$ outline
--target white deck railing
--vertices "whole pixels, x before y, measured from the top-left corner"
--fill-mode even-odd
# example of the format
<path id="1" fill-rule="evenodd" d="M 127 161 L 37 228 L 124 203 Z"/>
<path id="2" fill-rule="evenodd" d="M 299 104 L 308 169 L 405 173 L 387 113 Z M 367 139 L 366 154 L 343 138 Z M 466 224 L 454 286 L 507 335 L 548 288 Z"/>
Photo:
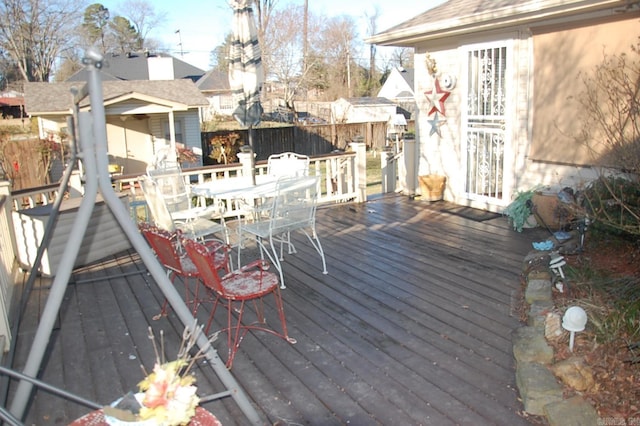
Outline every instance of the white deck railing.
<path id="1" fill-rule="evenodd" d="M 58 184 L 49 185 L 11 193 L 9 182 L 1 181 L 0 186 L 0 257 L 0 342 L 4 336 L 5 348 L 0 347 L 0 351 L 7 348 L 11 339 L 7 314 L 13 287 L 13 277 L 17 267 L 16 255 L 17 251 L 12 212 L 53 203 L 60 189 Z M 311 157 L 309 173 L 320 177 L 320 183 L 318 203 L 366 202 L 366 146 L 361 143 L 354 143 L 350 152 L 330 154 Z M 246 175 L 248 169 L 241 164 L 234 164 L 184 169 L 184 174 L 189 183 L 201 183 L 216 179 L 224 179 Z M 143 198 L 137 183 L 140 175 L 115 177 L 114 182 L 115 188 L 129 191 L 131 201 Z M 79 196 L 81 189 L 76 175 L 71 178 L 73 182 L 65 195 L 69 197 Z M 267 162 L 258 162 L 256 166 L 256 174 L 266 174 Z"/>

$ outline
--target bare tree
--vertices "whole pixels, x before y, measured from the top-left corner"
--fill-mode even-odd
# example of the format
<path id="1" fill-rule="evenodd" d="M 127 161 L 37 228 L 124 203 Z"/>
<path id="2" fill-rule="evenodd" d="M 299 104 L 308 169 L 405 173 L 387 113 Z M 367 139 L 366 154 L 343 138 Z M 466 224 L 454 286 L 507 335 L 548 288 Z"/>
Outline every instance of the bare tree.
<path id="1" fill-rule="evenodd" d="M 292 5 L 284 9 L 273 12 L 272 19 L 269 29 L 264 36 L 264 43 L 270 47 L 263 56 L 263 62 L 268 73 L 268 79 L 277 82 L 274 92 L 283 100 L 286 107 L 296 115 L 296 110 L 294 102 L 296 93 L 304 79 L 304 54 L 303 27 L 291 23 L 303 21 L 304 9 L 299 6 Z"/>
<path id="2" fill-rule="evenodd" d="M 48 81 L 59 53 L 74 42 L 73 23 L 80 21 L 81 5 L 80 0 L 1 0 L 0 5 L 0 47 L 9 54 L 18 67 L 24 81 Z"/>
<path id="3" fill-rule="evenodd" d="M 13 90 L 22 91 L 22 77 L 19 69 L 14 61 L 3 52 L 0 56 L 0 90 Z"/>
<path id="4" fill-rule="evenodd" d="M 636 236 L 640 234 L 640 37 L 638 37 L 635 45 L 631 45 L 631 51 L 618 54 L 605 54 L 602 61 L 591 72 L 582 74 L 585 90 L 576 97 L 583 115 L 581 129 L 575 136 L 576 142 L 585 144 L 592 154 L 594 164 L 599 166 L 599 179 L 587 186 L 585 193 L 585 204 L 589 215 L 592 220 L 610 230 L 614 230 Z"/>
<path id="5" fill-rule="evenodd" d="M 253 0 L 256 7 L 258 38 L 260 42 L 260 45 L 263 58 L 269 56 L 271 47 L 266 41 L 266 33 L 269 31 L 271 19 L 278 1 L 279 0 Z M 269 63 L 263 63 L 265 75 L 269 73 Z"/>
<path id="6" fill-rule="evenodd" d="M 315 34 L 316 39 L 311 41 L 317 56 L 322 58 L 326 66 L 327 75 L 325 76 L 328 88 L 324 95 L 330 100 L 346 94 L 348 98 L 354 95 L 354 87 L 358 84 L 357 79 L 361 77 L 360 73 L 355 72 L 356 68 L 355 58 L 361 56 L 356 42 L 357 38 L 356 24 L 350 16 L 338 16 L 329 18 L 322 23 L 322 30 Z"/>
<path id="7" fill-rule="evenodd" d="M 413 68 L 413 48 L 403 47 L 398 47 L 393 50 L 391 56 L 391 60 L 394 66 L 401 68 Z"/>
<path id="8" fill-rule="evenodd" d="M 63 53 L 63 58 L 60 62 L 60 64 L 55 71 L 54 80 L 59 82 L 64 81 L 79 71 L 83 68 L 82 62 L 83 52 L 79 49 L 71 49 Z"/>
<path id="9" fill-rule="evenodd" d="M 128 12 L 121 14 L 129 20 L 137 33 L 140 39 L 141 46 L 146 46 L 146 42 L 149 32 L 163 23 L 166 19 L 166 12 L 157 12 L 152 4 L 146 0 L 126 0 L 120 7 L 121 10 L 125 10 Z"/>

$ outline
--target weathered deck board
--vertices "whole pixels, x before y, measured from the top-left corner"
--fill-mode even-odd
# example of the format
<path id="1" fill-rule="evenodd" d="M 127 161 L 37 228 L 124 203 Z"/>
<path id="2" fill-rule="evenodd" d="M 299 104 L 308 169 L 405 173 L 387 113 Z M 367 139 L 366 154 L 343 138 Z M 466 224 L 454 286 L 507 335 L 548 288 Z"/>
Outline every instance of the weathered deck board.
<path id="1" fill-rule="evenodd" d="M 298 254 L 285 256 L 284 268 L 287 287 L 283 292 L 290 336 L 297 338 L 295 346 L 267 334 L 248 333 L 236 357 L 232 372 L 267 423 L 325 425 L 416 424 L 435 425 L 458 424 L 527 424 L 519 414 L 521 407 L 516 390 L 510 333 L 519 323 L 513 312 L 520 287 L 521 264 L 536 234 L 512 232 L 504 218 L 479 223 L 431 209 L 430 204 L 390 195 L 365 204 L 325 206 L 318 210 L 318 230 L 326 255 L 329 275 L 322 275 L 320 257 L 301 235 L 294 235 Z M 42 375 L 46 381 L 105 404 L 133 388 L 142 377 L 140 365 L 152 366 L 154 352 L 147 338 L 147 326 L 164 331 L 169 348 L 176 347 L 182 326 L 173 313 L 154 322 L 164 298 L 134 252 L 75 271 L 60 317 L 60 329 L 54 333 L 49 359 Z M 65 424 L 89 410 L 39 392 L 29 413 L 28 424 Z M 15 368 L 22 367 L 47 292 L 46 288 L 34 291 L 21 331 Z M 227 425 L 247 423 L 232 398 L 204 404 Z M 196 372 L 201 395 L 222 391 L 222 387 L 210 368 L 202 366 Z M 268 323 L 280 327 L 272 300 L 268 299 Z M 222 359 L 227 359 L 225 334 L 215 344 Z M 227 314 L 222 310 L 216 314 L 216 326 L 220 328 Z M 198 310 L 199 322 L 208 319 L 208 306 Z"/>

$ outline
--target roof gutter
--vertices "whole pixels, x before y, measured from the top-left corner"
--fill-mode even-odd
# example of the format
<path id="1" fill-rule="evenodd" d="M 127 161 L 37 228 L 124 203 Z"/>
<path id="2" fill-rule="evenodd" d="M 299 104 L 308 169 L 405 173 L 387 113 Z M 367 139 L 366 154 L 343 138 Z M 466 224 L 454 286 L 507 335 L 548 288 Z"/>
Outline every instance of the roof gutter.
<path id="1" fill-rule="evenodd" d="M 392 30 L 375 35 L 364 40 L 366 43 L 384 46 L 412 46 L 420 42 L 502 28 L 540 23 L 546 25 L 550 24 L 552 20 L 557 20 L 577 15 L 591 14 L 593 18 L 610 16 L 622 12 L 617 8 L 624 8 L 628 3 L 624 0 L 607 0 L 594 2 L 585 0 L 569 4 L 562 0 L 548 1 L 546 7 L 540 9 L 540 2 L 529 2 L 525 4 L 477 14 L 458 17 L 396 30 Z"/>

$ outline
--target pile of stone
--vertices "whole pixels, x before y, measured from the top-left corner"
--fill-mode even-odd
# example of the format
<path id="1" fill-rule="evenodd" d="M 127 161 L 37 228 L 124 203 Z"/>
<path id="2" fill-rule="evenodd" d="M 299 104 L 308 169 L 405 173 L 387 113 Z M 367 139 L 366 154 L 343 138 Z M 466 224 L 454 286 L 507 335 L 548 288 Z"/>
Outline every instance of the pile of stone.
<path id="1" fill-rule="evenodd" d="M 554 362 L 554 349 L 548 342 L 566 337 L 566 332 L 561 325 L 562 314 L 554 306 L 552 292 L 562 290 L 562 282 L 558 279 L 559 271 L 554 272 L 550 266 L 558 264 L 557 253 L 534 250 L 525 258 L 523 269 L 526 281 L 525 301 L 530 305 L 526 325 L 515 330 L 512 337 L 514 354 L 516 361 L 516 382 L 526 412 L 532 415 L 545 416 L 550 426 L 596 425 L 598 420 L 597 412 L 589 402 L 580 396 L 580 392 L 586 391 L 594 386 L 593 374 L 582 357 L 575 356 L 559 362 Z M 575 390 L 569 398 L 564 397 L 565 386 Z"/>

